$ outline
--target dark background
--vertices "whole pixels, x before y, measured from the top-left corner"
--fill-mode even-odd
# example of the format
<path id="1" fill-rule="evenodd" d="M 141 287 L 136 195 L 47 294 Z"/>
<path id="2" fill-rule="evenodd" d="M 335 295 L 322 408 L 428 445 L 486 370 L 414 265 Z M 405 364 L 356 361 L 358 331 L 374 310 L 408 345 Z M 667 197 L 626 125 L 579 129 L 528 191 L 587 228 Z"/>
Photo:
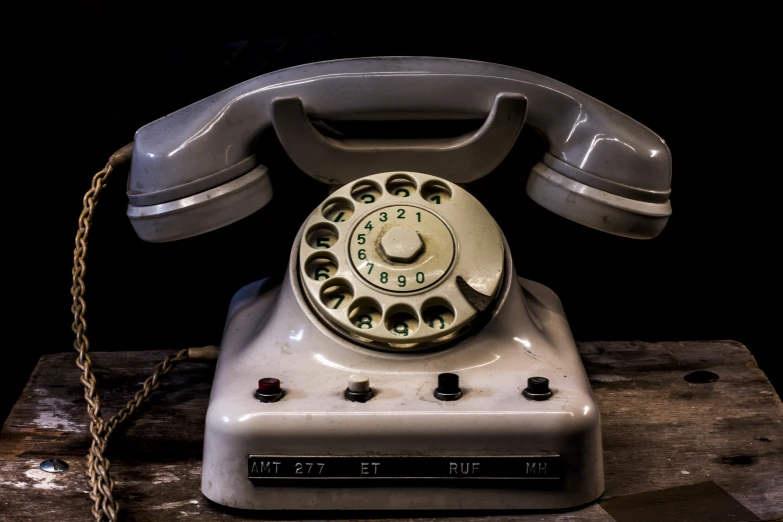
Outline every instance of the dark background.
<path id="1" fill-rule="evenodd" d="M 782 373 L 775 359 L 779 343 L 773 311 L 779 310 L 774 247 L 780 240 L 774 190 L 765 179 L 775 167 L 765 161 L 775 145 L 759 126 L 759 118 L 779 119 L 779 110 L 763 90 L 766 44 L 731 30 L 669 21 L 649 32 L 629 23 L 582 33 L 577 19 L 554 35 L 521 28 L 510 31 L 420 28 L 334 30 L 327 25 L 300 32 L 260 28 L 247 34 L 184 38 L 158 31 L 146 32 L 142 19 L 128 27 L 107 29 L 118 14 L 99 1 L 68 13 L 67 21 L 23 50 L 24 82 L 32 90 L 17 98 L 19 107 L 38 115 L 18 141 L 32 149 L 20 183 L 22 207 L 7 218 L 7 228 L 20 235 L 17 246 L 7 245 L 6 260 L 12 262 L 13 315 L 7 317 L 8 356 L 1 367 L 0 419 L 4 419 L 40 355 L 69 350 L 72 343 L 69 288 L 74 236 L 82 197 L 92 178 L 112 152 L 131 140 L 138 127 L 236 83 L 278 69 L 309 62 L 346 57 L 382 55 L 425 55 L 467 58 L 507 64 L 551 76 L 601 100 L 648 126 L 665 139 L 673 154 L 673 215 L 661 236 L 653 241 L 636 241 L 603 234 L 565 220 L 537 206 L 524 193 L 528 170 L 545 151 L 533 131 L 524 130 L 512 154 L 495 173 L 468 187 L 491 210 L 509 240 L 518 274 L 550 286 L 562 299 L 576 340 L 667 340 L 734 339 L 747 345 L 780 393 Z M 271 136 L 264 159 L 272 172 L 275 196 L 271 204 L 249 218 L 221 230 L 181 242 L 160 245 L 146 244 L 137 238 L 125 216 L 125 172 L 116 172 L 100 203 L 90 241 L 87 278 L 89 335 L 93 350 L 177 349 L 220 342 L 227 301 L 240 286 L 283 270 L 297 228 L 326 193 L 325 187 L 298 171 Z M 63 379 L 78 380 L 76 367 L 61 368 Z"/>

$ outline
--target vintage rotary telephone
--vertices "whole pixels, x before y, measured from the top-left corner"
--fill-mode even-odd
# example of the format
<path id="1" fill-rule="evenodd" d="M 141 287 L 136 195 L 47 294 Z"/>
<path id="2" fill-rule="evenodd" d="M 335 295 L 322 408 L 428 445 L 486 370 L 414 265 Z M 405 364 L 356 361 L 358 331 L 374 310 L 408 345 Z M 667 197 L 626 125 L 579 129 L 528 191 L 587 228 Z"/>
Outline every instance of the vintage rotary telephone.
<path id="1" fill-rule="evenodd" d="M 517 277 L 504 236 L 487 210 L 462 186 L 488 174 L 505 158 L 526 123 L 540 131 L 549 149 L 530 174 L 526 191 L 535 202 L 565 218 L 616 235 L 642 239 L 657 237 L 670 215 L 671 156 L 665 143 L 649 129 L 597 100 L 548 77 L 502 65 L 444 58 L 391 57 L 331 61 L 300 66 L 256 77 L 144 126 L 136 134 L 127 189 L 129 219 L 140 238 L 153 242 L 180 240 L 228 225 L 262 208 L 272 198 L 272 185 L 254 139 L 271 125 L 286 153 L 303 172 L 337 189 L 307 218 L 294 242 L 285 279 L 276 286 L 265 280 L 241 288 L 230 304 L 206 421 L 202 490 L 209 499 L 227 506 L 252 509 L 558 509 L 580 506 L 599 497 L 604 488 L 599 414 L 559 300 L 549 288 Z M 382 140 L 342 140 L 320 132 L 310 120 L 447 120 L 485 118 L 479 130 L 454 139 Z"/>

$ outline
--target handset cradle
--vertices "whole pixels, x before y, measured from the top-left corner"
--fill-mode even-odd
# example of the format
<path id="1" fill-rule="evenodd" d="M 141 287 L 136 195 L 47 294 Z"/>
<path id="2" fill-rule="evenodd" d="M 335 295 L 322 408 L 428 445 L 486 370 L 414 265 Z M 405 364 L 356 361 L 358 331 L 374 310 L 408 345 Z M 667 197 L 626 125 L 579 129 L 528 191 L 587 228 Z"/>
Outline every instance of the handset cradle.
<path id="1" fill-rule="evenodd" d="M 325 136 L 314 128 L 307 115 L 303 101 L 298 97 L 276 98 L 271 102 L 271 118 L 277 136 L 289 156 L 300 169 L 317 179 L 330 183 L 336 171 L 342 179 L 356 179 L 370 172 L 383 172 L 393 165 L 399 170 L 416 170 L 447 178 L 460 184 L 477 180 L 492 171 L 506 156 L 515 142 L 524 123 L 527 110 L 527 99 L 520 93 L 500 93 L 495 98 L 485 122 L 477 131 L 457 138 L 437 140 L 361 140 L 343 141 Z"/>

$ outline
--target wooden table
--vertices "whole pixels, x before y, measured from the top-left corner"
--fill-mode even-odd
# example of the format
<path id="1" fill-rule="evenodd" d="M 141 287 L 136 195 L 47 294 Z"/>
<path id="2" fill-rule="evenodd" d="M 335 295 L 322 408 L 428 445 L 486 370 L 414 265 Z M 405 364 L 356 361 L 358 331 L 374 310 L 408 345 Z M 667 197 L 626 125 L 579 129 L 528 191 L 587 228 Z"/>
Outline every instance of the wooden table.
<path id="1" fill-rule="evenodd" d="M 783 517 L 783 404 L 745 346 L 731 341 L 675 343 L 593 342 L 578 344 L 602 415 L 606 489 L 601 501 L 575 512 L 527 514 L 533 520 L 613 520 L 604 508 L 611 500 L 634 494 L 712 481 L 763 520 Z M 196 518 L 201 521 L 259 518 L 312 518 L 358 516 L 431 517 L 445 513 L 258 513 L 229 510 L 208 501 L 200 492 L 203 426 L 213 371 L 211 363 L 195 362 L 178 365 L 128 428 L 115 433 L 109 445 L 117 497 L 122 507 L 124 520 L 168 520 Z M 90 519 L 84 464 L 89 443 L 88 420 L 72 352 L 42 357 L 3 428 L 0 438 L 0 520 L 86 520 Z M 110 415 L 129 399 L 165 353 L 153 351 L 94 353 L 93 359 L 104 411 Z M 39 462 L 56 456 L 71 465 L 65 473 L 51 474 L 39 470 Z M 720 379 L 710 383 L 689 383 L 683 377 L 696 370 L 713 371 Z M 450 513 L 452 517 L 469 515 L 471 520 L 486 518 L 484 513 Z M 517 513 L 507 519 L 524 518 Z"/>

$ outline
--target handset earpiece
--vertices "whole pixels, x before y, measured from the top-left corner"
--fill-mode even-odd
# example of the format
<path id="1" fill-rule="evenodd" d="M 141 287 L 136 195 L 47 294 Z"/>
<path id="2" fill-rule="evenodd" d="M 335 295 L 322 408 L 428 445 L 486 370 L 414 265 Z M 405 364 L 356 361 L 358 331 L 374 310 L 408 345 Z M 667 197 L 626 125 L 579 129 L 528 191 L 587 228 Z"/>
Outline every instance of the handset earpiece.
<path id="1" fill-rule="evenodd" d="M 528 195 L 538 204 L 565 218 L 592 228 L 617 235 L 637 239 L 651 239 L 658 236 L 665 226 L 672 211 L 667 192 L 657 191 L 643 192 L 624 185 L 618 187 L 612 192 L 599 189 L 561 173 L 566 172 L 573 175 L 576 169 L 547 155 L 544 161 L 533 167 L 526 188 Z M 617 193 L 634 193 L 635 197 L 619 195 Z M 594 183 L 599 186 L 605 183 Z"/>
<path id="2" fill-rule="evenodd" d="M 267 168 L 263 165 L 259 165 L 250 171 L 226 183 L 193 195 L 157 204 L 136 206 L 132 204 L 128 205 L 127 214 L 138 236 L 145 241 L 154 242 L 162 242 L 173 241 L 199 235 L 225 226 L 244 218 L 262 208 L 272 199 L 273 191 Z"/>

